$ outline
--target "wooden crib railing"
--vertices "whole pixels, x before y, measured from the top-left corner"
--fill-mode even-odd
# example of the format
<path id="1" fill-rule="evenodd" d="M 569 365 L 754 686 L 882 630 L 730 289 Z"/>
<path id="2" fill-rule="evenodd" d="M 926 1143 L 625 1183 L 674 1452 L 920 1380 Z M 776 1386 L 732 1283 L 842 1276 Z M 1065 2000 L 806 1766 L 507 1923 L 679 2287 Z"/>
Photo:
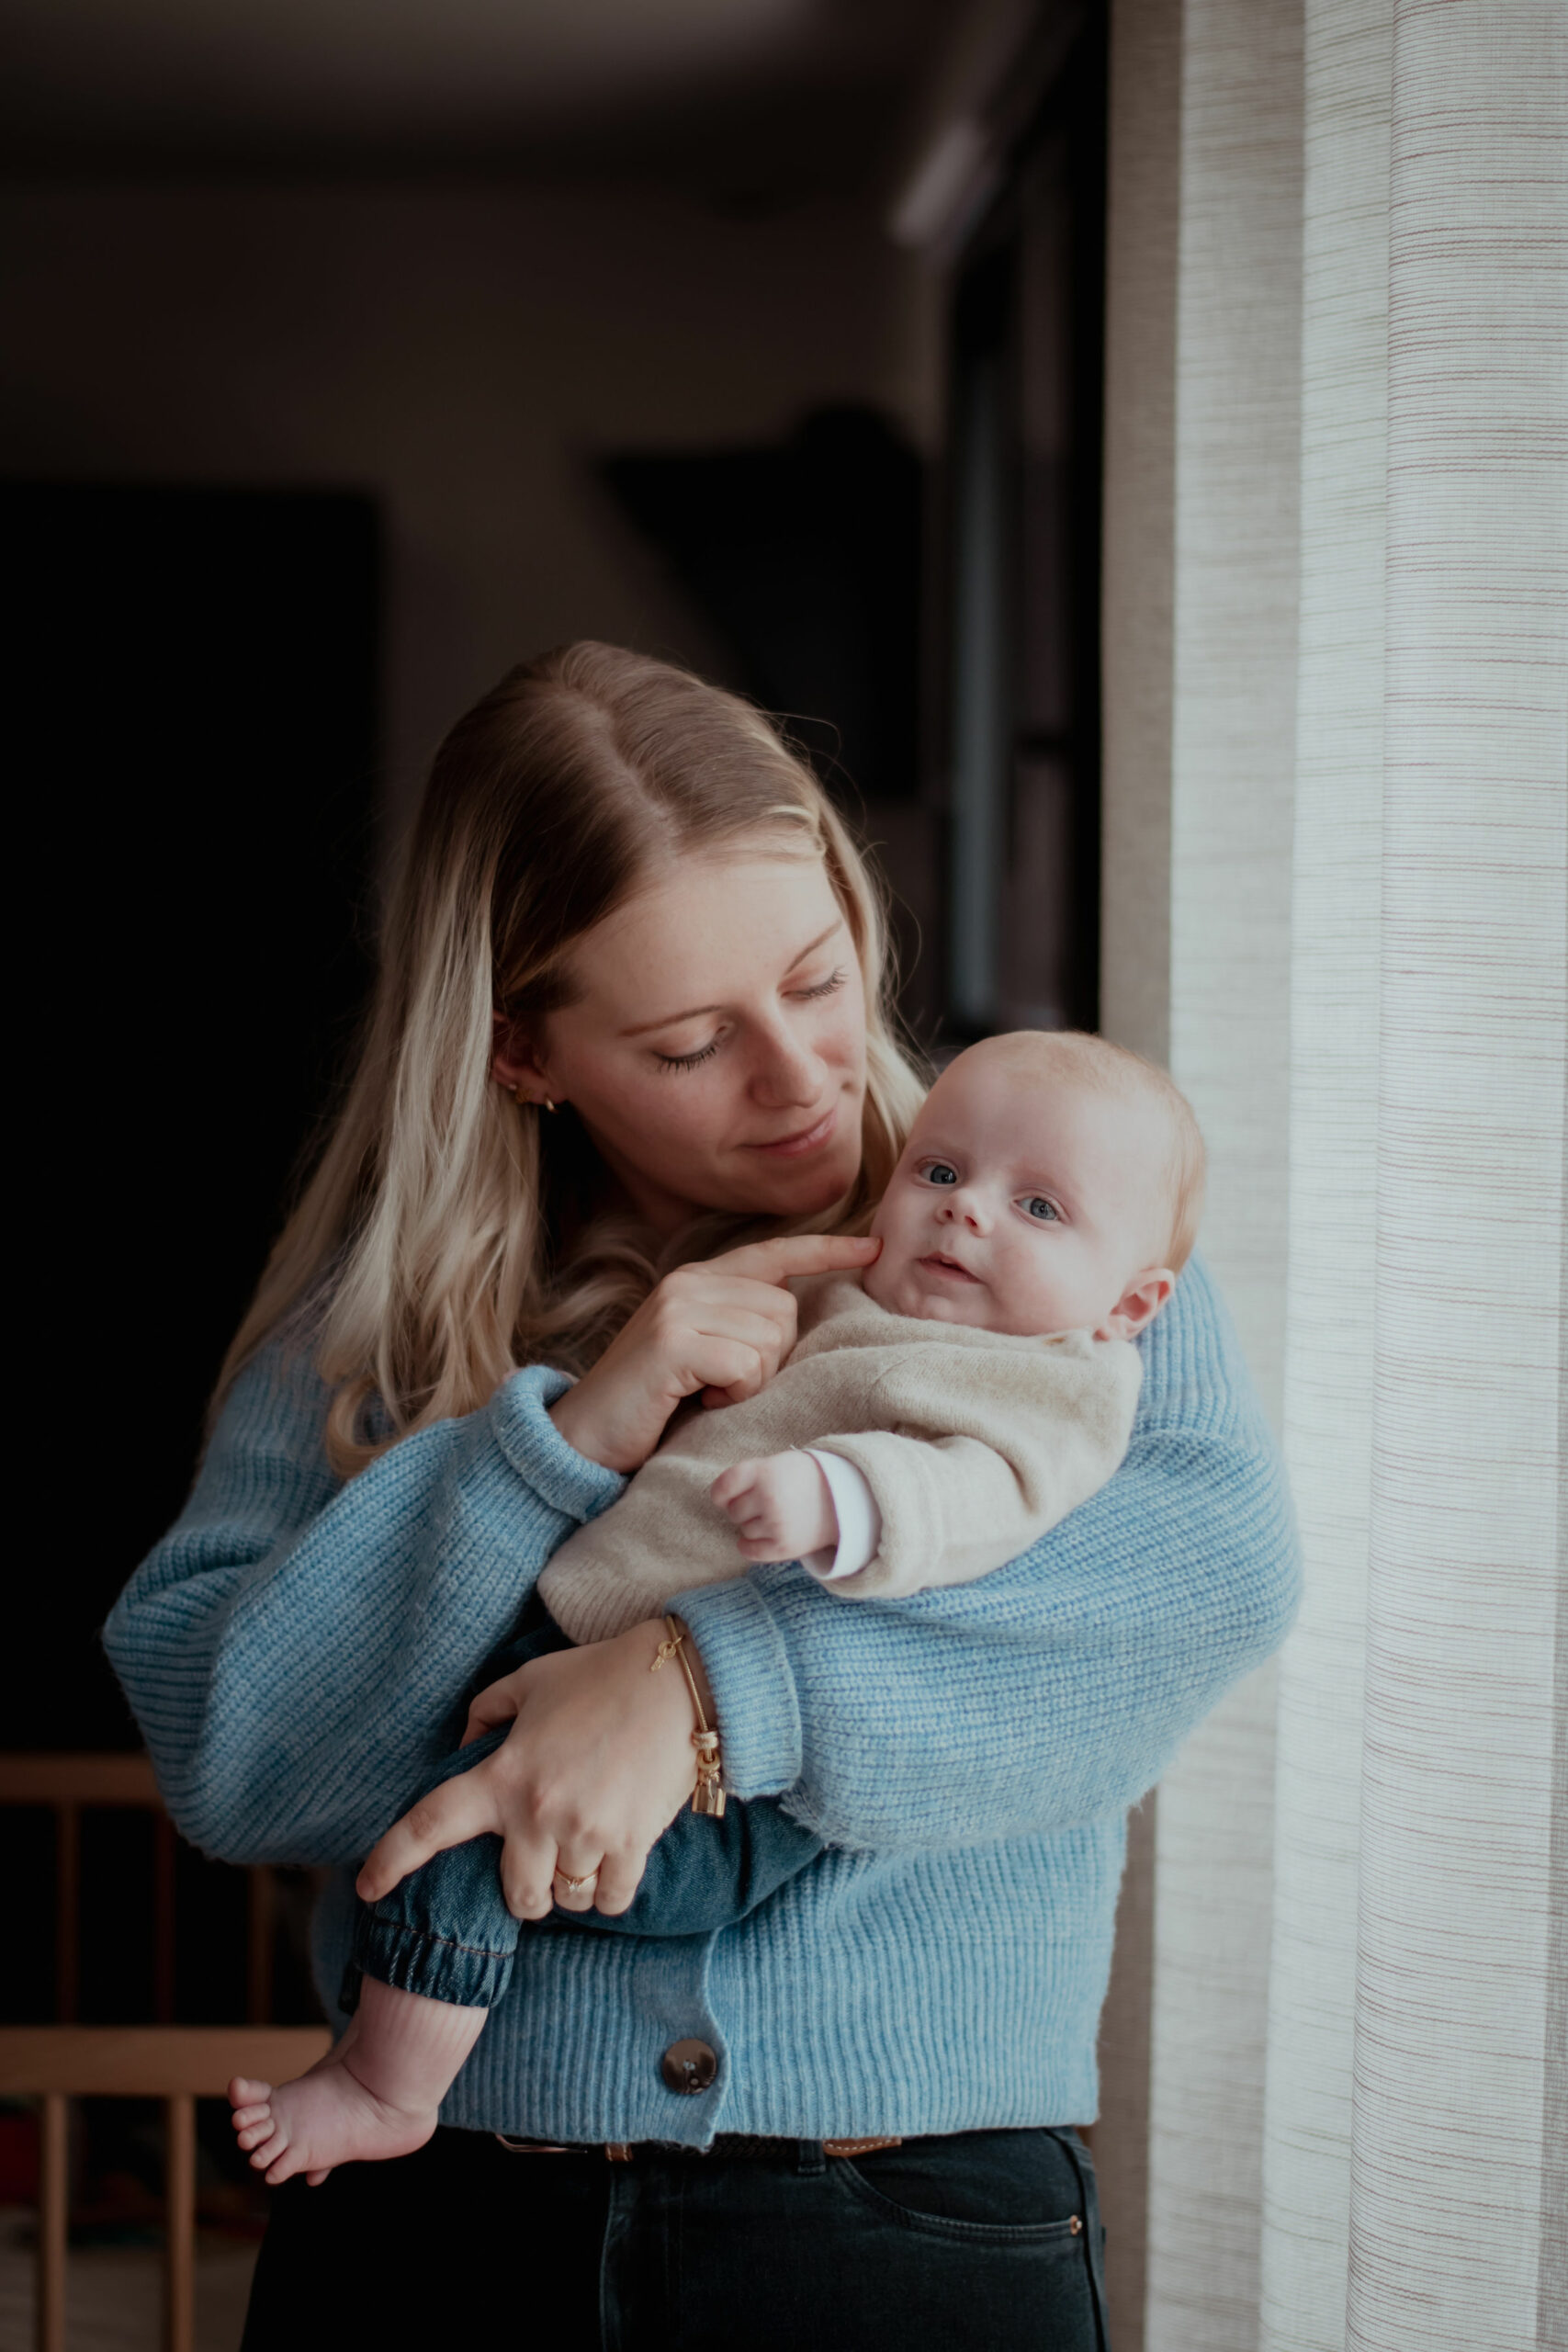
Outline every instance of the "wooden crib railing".
<path id="1" fill-rule="evenodd" d="M 153 1815 L 154 2015 L 159 2022 L 171 2022 L 174 2015 L 175 1926 L 175 1833 L 163 1807 L 151 1760 L 141 1753 L 0 1753 L 0 1807 L 33 1807 L 52 1812 L 55 1824 L 56 2022 L 72 2024 L 77 2018 L 80 1978 L 80 1824 L 84 1810 L 139 1809 Z M 272 2012 L 276 1900 L 275 1873 L 262 1865 L 249 1871 L 246 2013 L 250 2023 L 267 2023 Z"/>
<path id="2" fill-rule="evenodd" d="M 196 2098 L 222 2096 L 233 2074 L 286 2080 L 314 2062 L 330 2045 L 326 2029 L 271 2026 L 276 1883 L 269 1869 L 249 1872 L 246 2025 L 194 2028 L 175 2026 L 175 1832 L 163 1809 L 150 1759 L 142 1754 L 0 1754 L 0 1806 L 42 1808 L 54 1815 L 56 1858 L 56 2024 L 0 2029 L 0 2096 L 37 2099 L 42 2108 L 35 2342 L 39 2352 L 65 2352 L 69 2100 L 85 2097 L 157 2098 L 164 2102 L 166 2137 L 165 2352 L 193 2352 Z M 153 1815 L 154 2009 L 160 2023 L 150 2027 L 84 2027 L 76 2022 L 80 1980 L 80 1823 L 83 1811 L 99 1807 L 142 1809 Z"/>
<path id="3" fill-rule="evenodd" d="M 68 2101 L 84 2096 L 162 2098 L 166 2120 L 164 2340 L 167 2352 L 193 2352 L 196 2169 L 195 2100 L 221 2095 L 236 2073 L 278 2082 L 297 2075 L 326 2052 L 331 2039 L 324 2028 L 51 2026 L 0 2028 L 0 2096 L 38 2099 L 42 2110 L 35 2333 L 38 2352 L 65 2352 L 66 2246 L 68 2209 Z"/>

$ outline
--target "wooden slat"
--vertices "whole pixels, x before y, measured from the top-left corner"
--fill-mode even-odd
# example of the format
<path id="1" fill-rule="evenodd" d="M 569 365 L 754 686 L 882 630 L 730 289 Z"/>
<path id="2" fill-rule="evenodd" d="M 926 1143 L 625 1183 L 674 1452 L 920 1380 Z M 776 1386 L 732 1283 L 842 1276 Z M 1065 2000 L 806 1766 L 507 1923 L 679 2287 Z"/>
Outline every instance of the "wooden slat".
<path id="1" fill-rule="evenodd" d="M 60 2026 L 0 2028 L 0 2097 L 73 2096 L 221 2097 L 236 2073 L 276 2082 L 296 2076 L 327 2052 L 331 2039 L 325 2029 L 245 2026 L 130 2028 Z"/>
<path id="2" fill-rule="evenodd" d="M 80 1979 L 80 1813 L 74 1803 L 62 1802 L 56 1806 L 55 2006 L 57 2018 L 62 2023 L 74 2023 L 78 2013 Z"/>
<path id="3" fill-rule="evenodd" d="M 67 2103 L 63 2096 L 54 2093 L 44 2099 L 42 2120 L 35 2328 L 36 2352 L 65 2352 L 65 2270 L 69 2188 Z"/>
<path id="4" fill-rule="evenodd" d="M 0 1753 L 0 1805 L 60 1805 L 162 1807 L 151 1758 L 141 1753 L 77 1754 Z"/>
<path id="5" fill-rule="evenodd" d="M 195 2103 L 189 2093 L 169 2098 L 165 2103 L 166 2148 L 165 2164 L 166 2218 L 164 2325 L 164 2352 L 193 2352 L 195 2324 L 195 2229 L 196 2166 Z"/>

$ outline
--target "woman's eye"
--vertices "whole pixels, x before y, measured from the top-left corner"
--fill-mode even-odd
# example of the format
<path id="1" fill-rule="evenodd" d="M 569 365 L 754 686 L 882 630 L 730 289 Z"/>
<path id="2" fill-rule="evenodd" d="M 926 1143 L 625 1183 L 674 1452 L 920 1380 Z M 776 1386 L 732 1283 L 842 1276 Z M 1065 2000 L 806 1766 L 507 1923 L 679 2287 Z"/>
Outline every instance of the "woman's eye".
<path id="1" fill-rule="evenodd" d="M 837 968 L 825 981 L 794 991 L 798 996 L 806 1001 L 826 998 L 836 991 L 844 985 L 846 975 L 844 968 Z"/>
<path id="2" fill-rule="evenodd" d="M 704 1046 L 685 1055 L 674 1056 L 660 1053 L 657 1057 L 661 1067 L 668 1070 L 689 1070 L 716 1054 L 718 1042 L 716 1038 Z"/>
<path id="3" fill-rule="evenodd" d="M 1060 1212 L 1055 1204 L 1043 1195 L 1025 1196 L 1021 1204 L 1027 1215 L 1042 1222 L 1060 1221 Z"/>
<path id="4" fill-rule="evenodd" d="M 923 1165 L 919 1172 L 922 1180 L 932 1184 L 952 1186 L 958 1182 L 957 1171 L 950 1163 L 931 1162 Z"/>

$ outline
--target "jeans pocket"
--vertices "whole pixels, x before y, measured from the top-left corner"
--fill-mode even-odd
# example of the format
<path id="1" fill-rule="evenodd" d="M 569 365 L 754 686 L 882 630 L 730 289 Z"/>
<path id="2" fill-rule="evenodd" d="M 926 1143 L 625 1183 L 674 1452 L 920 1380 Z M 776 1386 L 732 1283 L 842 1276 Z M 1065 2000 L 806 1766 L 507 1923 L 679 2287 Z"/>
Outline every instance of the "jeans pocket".
<path id="1" fill-rule="evenodd" d="M 832 2161 L 832 2173 L 859 2201 L 886 2222 L 917 2234 L 975 2245 L 1029 2246 L 1080 2257 L 1089 2252 L 1087 2239 L 1098 2218 L 1093 2210 L 1092 2176 L 1086 2176 L 1087 2155 L 1075 2134 L 1042 2130 L 958 2134 L 904 2142 L 899 2147 Z"/>

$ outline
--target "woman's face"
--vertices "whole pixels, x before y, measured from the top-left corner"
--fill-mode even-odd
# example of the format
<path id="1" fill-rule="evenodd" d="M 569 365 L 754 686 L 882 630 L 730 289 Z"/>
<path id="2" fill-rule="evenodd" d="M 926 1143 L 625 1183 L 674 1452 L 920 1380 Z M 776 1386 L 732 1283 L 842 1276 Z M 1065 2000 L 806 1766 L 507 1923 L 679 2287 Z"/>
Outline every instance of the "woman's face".
<path id="1" fill-rule="evenodd" d="M 704 1210 L 795 1217 L 823 1211 L 848 1193 L 860 1169 L 865 1067 L 864 991 L 852 940 L 819 856 L 743 847 L 728 854 L 698 857 L 660 876 L 579 942 L 570 962 L 577 1001 L 546 1017 L 520 1061 L 498 1053 L 495 1075 L 573 1106 L 599 1151 L 640 1213 L 666 1234 Z"/>

